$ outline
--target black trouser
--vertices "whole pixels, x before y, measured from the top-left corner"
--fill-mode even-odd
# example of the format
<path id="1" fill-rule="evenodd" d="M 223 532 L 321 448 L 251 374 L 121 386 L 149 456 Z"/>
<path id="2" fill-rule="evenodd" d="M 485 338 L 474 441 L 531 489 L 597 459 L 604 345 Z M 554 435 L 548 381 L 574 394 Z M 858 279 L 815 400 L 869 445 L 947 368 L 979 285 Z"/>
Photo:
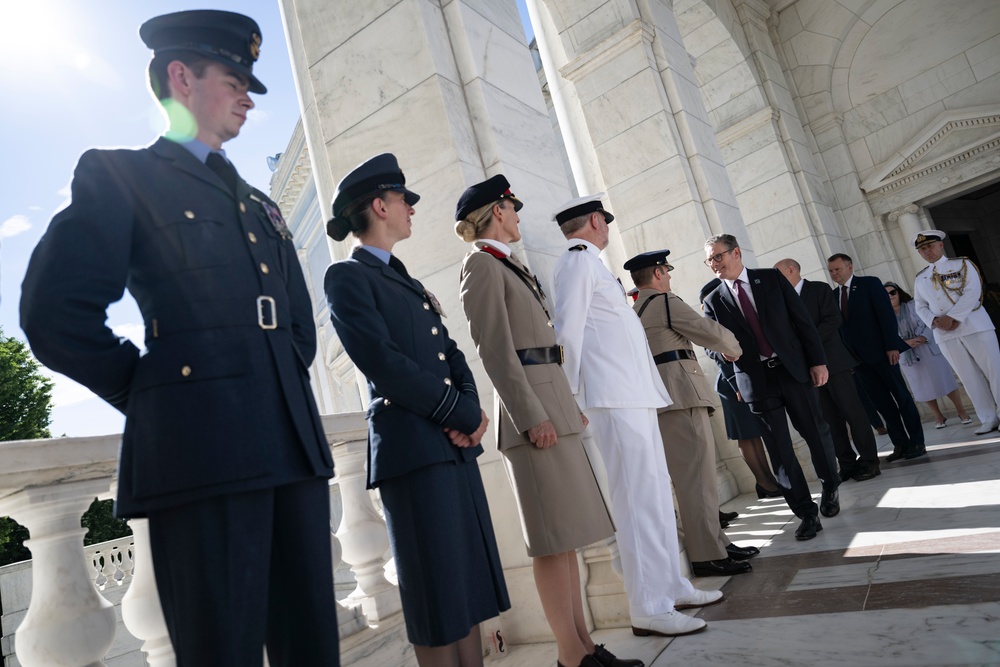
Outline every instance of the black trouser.
<path id="1" fill-rule="evenodd" d="M 317 478 L 280 487 L 221 496 L 149 513 L 151 549 L 160 600 L 179 667 L 245 667 L 262 664 L 265 642 L 271 667 L 326 667 L 339 665 L 338 632 L 331 551 L 328 480 Z"/>
<path id="2" fill-rule="evenodd" d="M 818 515 L 817 505 L 812 499 L 806 479 L 794 451 L 788 424 L 788 419 L 807 443 L 815 471 L 827 491 L 836 490 L 840 483 L 829 426 L 822 420 L 818 394 L 810 382 L 802 383 L 793 378 L 784 367 L 779 365 L 773 368 L 765 367 L 766 389 L 765 398 L 748 404 L 761 429 L 763 442 L 768 451 L 775 477 L 783 488 L 784 496 L 789 506 L 799 518 Z"/>
<path id="3" fill-rule="evenodd" d="M 837 373 L 831 373 L 827 384 L 819 388 L 819 393 L 824 419 L 829 425 L 836 455 L 841 471 L 849 471 L 860 465 L 878 465 L 877 443 L 858 393 L 852 370 L 848 369 Z M 855 456 L 851 444 L 852 437 L 859 456 Z M 850 437 L 848 433 L 848 424 L 850 428 Z"/>
<path id="4" fill-rule="evenodd" d="M 903 377 L 898 365 L 890 365 L 887 360 L 876 363 L 861 363 L 855 370 L 860 376 L 869 397 L 884 420 L 888 434 L 896 450 L 906 452 L 912 449 L 917 450 L 924 446 L 924 435 L 918 410 Z"/>

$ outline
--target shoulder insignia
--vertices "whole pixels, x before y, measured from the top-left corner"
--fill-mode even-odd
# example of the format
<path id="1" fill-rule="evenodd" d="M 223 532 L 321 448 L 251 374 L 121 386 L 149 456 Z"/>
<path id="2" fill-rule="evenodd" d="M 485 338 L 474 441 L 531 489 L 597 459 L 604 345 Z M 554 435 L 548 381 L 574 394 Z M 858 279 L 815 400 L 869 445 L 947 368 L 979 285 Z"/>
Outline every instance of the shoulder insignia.
<path id="1" fill-rule="evenodd" d="M 576 245 L 569 248 L 569 251 L 582 251 L 586 250 L 587 246 L 583 244 L 578 244 L 580 245 Z"/>
<path id="2" fill-rule="evenodd" d="M 919 276 L 932 267 L 929 265 L 927 265 L 916 274 L 916 276 Z"/>

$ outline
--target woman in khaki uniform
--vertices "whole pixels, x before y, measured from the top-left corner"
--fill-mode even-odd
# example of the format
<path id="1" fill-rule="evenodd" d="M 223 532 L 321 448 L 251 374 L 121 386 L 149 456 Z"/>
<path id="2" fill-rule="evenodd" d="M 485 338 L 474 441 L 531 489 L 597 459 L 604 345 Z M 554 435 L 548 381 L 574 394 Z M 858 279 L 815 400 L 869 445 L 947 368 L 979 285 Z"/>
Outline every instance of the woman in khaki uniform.
<path id="1" fill-rule="evenodd" d="M 517 501 L 528 555 L 532 557 L 535 579 L 544 612 L 557 641 L 559 664 L 569 667 L 638 667 L 641 661 L 621 660 L 592 641 L 584 620 L 576 549 L 610 537 L 615 531 L 580 436 L 587 422 L 579 409 L 560 366 L 561 354 L 540 285 L 534 275 L 512 254 L 508 244 L 520 240 L 518 211 L 523 205 L 510 191 L 508 181 L 501 174 L 468 188 L 457 203 L 456 232 L 466 241 L 477 245 L 464 259 L 461 276 L 461 300 L 483 365 L 495 388 L 497 399 L 497 439 Z"/>
<path id="2" fill-rule="evenodd" d="M 709 419 L 713 407 L 712 394 L 693 349 L 692 343 L 733 356 L 739 356 L 741 349 L 734 335 L 716 322 L 703 317 L 670 291 L 670 272 L 673 268 L 667 261 L 668 249 L 639 254 L 622 267 L 629 271 L 638 291 L 634 307 L 643 325 L 651 351 L 661 377 L 673 401 L 672 405 L 658 410 L 658 419 L 669 472 L 674 485 L 685 542 L 694 576 L 727 576 L 749 572 L 752 568 L 747 560 L 760 553 L 756 547 L 740 547 L 731 543 L 719 524 L 715 445 Z"/>

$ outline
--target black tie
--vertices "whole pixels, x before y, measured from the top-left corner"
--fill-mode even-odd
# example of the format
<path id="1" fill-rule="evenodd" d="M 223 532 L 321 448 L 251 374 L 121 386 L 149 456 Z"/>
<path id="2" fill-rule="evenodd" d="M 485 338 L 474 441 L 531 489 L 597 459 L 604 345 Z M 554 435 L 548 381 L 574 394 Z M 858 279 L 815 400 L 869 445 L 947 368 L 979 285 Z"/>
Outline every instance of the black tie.
<path id="1" fill-rule="evenodd" d="M 842 314 L 843 319 L 846 321 L 848 318 L 848 297 L 847 290 L 846 286 L 840 286 L 840 307 Z"/>
<path id="2" fill-rule="evenodd" d="M 391 254 L 388 262 L 389 266 L 395 270 L 406 279 L 411 279 L 403 263 L 398 258 Z"/>
<path id="3" fill-rule="evenodd" d="M 236 194 L 236 187 L 239 180 L 238 173 L 230 162 L 219 153 L 215 152 L 210 152 L 206 160 L 206 165 L 216 173 L 229 188 L 234 195 Z"/>

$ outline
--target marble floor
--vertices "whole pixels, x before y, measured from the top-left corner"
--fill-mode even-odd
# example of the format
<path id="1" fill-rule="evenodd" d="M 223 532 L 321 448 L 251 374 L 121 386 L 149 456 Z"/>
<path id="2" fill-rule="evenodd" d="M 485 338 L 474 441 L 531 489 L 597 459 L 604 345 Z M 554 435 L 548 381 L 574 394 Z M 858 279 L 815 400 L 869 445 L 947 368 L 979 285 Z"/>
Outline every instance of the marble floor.
<path id="1" fill-rule="evenodd" d="M 798 522 L 781 499 L 760 500 L 745 494 L 725 504 L 723 510 L 740 512 L 726 532 L 735 543 L 761 547 L 752 573 L 728 578 L 694 578 L 698 588 L 721 588 L 727 597 L 722 603 L 695 611 L 710 624 L 703 633 L 671 639 L 634 637 L 629 629 L 601 630 L 594 636 L 618 655 L 643 659 L 648 667 L 716 665 L 767 667 L 776 666 L 927 667 L 1000 665 L 1000 433 L 974 436 L 975 425 L 961 426 L 955 423 L 939 431 L 925 423 L 928 457 L 885 464 L 891 445 L 886 435 L 879 438 L 883 474 L 867 482 L 846 481 L 840 488 L 841 514 L 822 521 L 824 530 L 814 539 L 798 543 L 793 534 Z M 495 663 L 532 667 L 550 667 L 556 663 L 555 644 L 520 645 Z"/>

